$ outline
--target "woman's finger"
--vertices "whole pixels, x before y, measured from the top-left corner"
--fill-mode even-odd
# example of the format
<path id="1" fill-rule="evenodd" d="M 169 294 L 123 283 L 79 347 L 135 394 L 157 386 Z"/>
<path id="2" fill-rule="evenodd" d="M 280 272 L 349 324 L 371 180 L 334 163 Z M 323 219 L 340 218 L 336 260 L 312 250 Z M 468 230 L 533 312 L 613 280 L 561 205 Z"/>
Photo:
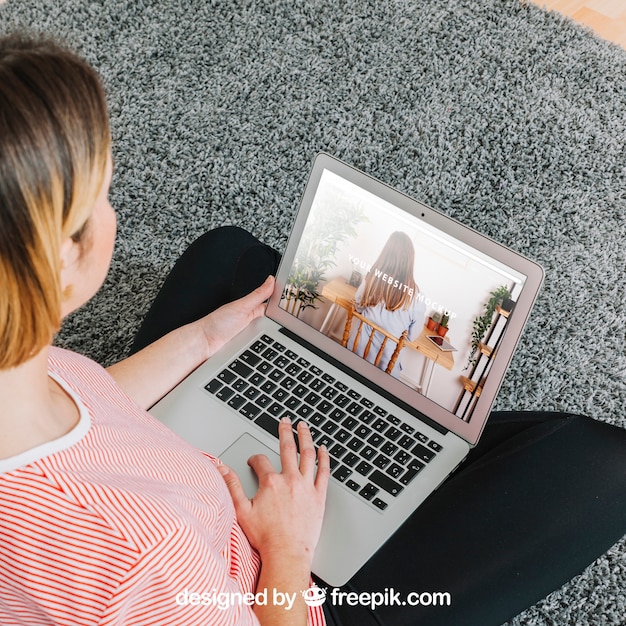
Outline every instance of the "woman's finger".
<path id="1" fill-rule="evenodd" d="M 316 459 L 316 452 L 311 433 L 307 424 L 303 420 L 297 424 L 297 432 L 300 455 L 300 471 L 303 476 L 313 476 L 315 471 Z"/>

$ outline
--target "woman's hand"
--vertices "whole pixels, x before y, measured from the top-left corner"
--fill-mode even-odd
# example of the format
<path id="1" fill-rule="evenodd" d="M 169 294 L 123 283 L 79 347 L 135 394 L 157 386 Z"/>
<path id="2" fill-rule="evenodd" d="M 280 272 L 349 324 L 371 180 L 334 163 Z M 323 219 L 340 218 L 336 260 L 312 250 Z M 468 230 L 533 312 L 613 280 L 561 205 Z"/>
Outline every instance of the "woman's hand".
<path id="1" fill-rule="evenodd" d="M 265 309 L 265 301 L 271 296 L 274 286 L 274 278 L 270 275 L 262 285 L 249 294 L 239 299 L 224 305 L 195 323 L 199 326 L 206 341 L 207 351 L 207 358 L 211 356 L 220 348 L 248 325 L 253 320 L 262 315 Z"/>
<path id="2" fill-rule="evenodd" d="M 169 333 L 135 354 L 109 367 L 108 371 L 122 388 L 140 406 L 147 409 L 160 399 L 186 376 L 250 323 L 254 319 L 262 315 L 265 307 L 264 303 L 270 296 L 274 287 L 274 277 L 269 277 L 262 285 L 246 296 L 223 306 L 198 321 L 187 324 Z"/>
<path id="3" fill-rule="evenodd" d="M 322 446 L 316 454 L 310 431 L 305 422 L 299 422 L 297 429 L 300 451 L 299 463 L 290 420 L 281 420 L 279 425 L 280 453 L 282 471 L 278 473 L 265 455 L 259 454 L 251 457 L 248 462 L 258 477 L 260 487 L 253 499 L 248 499 L 237 476 L 227 467 L 219 466 L 232 496 L 238 521 L 252 545 L 260 554 L 262 558 L 275 554 L 283 554 L 308 560 L 309 566 L 320 535 L 330 469 L 328 452 Z M 316 473 L 316 455 L 318 463 Z"/>
<path id="4" fill-rule="evenodd" d="M 224 465 L 219 467 L 233 499 L 238 521 L 252 545 L 259 552 L 261 559 L 261 571 L 257 586 L 258 591 L 268 590 L 268 597 L 274 597 L 272 590 L 278 591 L 291 599 L 291 607 L 287 612 L 283 606 L 257 605 L 253 609 L 262 625 L 285 626 L 304 625 L 307 621 L 307 606 L 301 593 L 309 588 L 312 557 L 321 532 L 330 467 L 328 451 L 321 446 L 317 454 L 317 473 L 315 465 L 316 454 L 309 428 L 304 422 L 300 422 L 297 429 L 300 451 L 299 463 L 290 420 L 279 423 L 280 451 L 282 471 L 278 474 L 265 455 L 255 455 L 247 461 L 259 478 L 259 488 L 252 500 L 248 499 L 236 474 Z"/>

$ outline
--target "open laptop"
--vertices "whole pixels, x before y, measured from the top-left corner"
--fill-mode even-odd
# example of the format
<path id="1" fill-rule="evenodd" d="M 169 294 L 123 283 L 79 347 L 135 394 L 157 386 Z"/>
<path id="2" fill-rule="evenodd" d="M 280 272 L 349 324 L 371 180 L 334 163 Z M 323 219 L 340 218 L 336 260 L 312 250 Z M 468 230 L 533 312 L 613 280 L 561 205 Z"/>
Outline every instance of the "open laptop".
<path id="1" fill-rule="evenodd" d="M 308 421 L 317 444 L 325 443 L 331 453 L 332 469 L 322 533 L 313 563 L 313 572 L 330 586 L 345 584 L 403 522 L 464 459 L 479 438 L 541 284 L 544 272 L 538 265 L 465 226 L 328 155 L 320 154 L 315 160 L 264 317 L 255 321 L 153 407 L 151 412 L 185 440 L 221 459 L 237 471 L 249 496 L 256 491 L 256 480 L 246 461 L 254 453 L 264 452 L 279 469 L 277 422 L 284 415 Z M 386 364 L 374 364 L 353 352 L 355 329 L 346 329 L 348 314 L 360 285 L 371 271 L 392 287 L 407 292 L 420 313 L 390 373 Z M 373 267 L 392 232 L 408 234 L 414 250 L 413 282 Z M 444 352 L 427 338 L 435 333 L 424 327 L 430 314 L 446 315 L 446 339 L 456 350 Z M 498 298 L 475 343 L 472 334 L 495 293 Z M 373 327 L 364 326 L 360 342 L 365 343 Z"/>

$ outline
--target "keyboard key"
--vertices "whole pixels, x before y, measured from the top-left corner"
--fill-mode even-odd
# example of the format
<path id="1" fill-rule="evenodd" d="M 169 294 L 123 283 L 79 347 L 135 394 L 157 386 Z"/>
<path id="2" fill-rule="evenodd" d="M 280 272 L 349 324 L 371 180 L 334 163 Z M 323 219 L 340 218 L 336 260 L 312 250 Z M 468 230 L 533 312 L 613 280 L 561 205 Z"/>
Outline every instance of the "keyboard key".
<path id="1" fill-rule="evenodd" d="M 414 438 L 408 435 L 403 435 L 397 442 L 400 447 L 406 450 L 407 450 L 412 447 L 415 443 L 415 442 Z"/>
<path id="2" fill-rule="evenodd" d="M 375 486 L 371 484 L 368 484 L 360 490 L 359 493 L 363 498 L 369 501 L 379 492 L 379 489 Z"/>
<path id="3" fill-rule="evenodd" d="M 224 402 L 227 402 L 235 393 L 235 391 L 227 387 L 223 387 L 219 390 L 218 390 L 215 396 Z"/>
<path id="4" fill-rule="evenodd" d="M 400 477 L 399 482 L 403 485 L 408 485 L 415 477 L 425 466 L 417 460 L 413 460 L 410 465 L 406 472 Z"/>
<path id="5" fill-rule="evenodd" d="M 236 360 L 229 365 L 229 369 L 236 373 L 243 378 L 247 378 L 254 371 L 250 367 L 240 360 Z"/>
<path id="6" fill-rule="evenodd" d="M 261 408 L 251 402 L 247 402 L 246 404 L 240 407 L 239 412 L 243 415 L 249 419 L 253 419 L 259 415 L 261 411 Z"/>
<path id="7" fill-rule="evenodd" d="M 281 379 L 285 377 L 285 373 L 283 372 L 279 369 L 273 369 L 269 375 L 269 378 L 275 382 L 279 382 Z"/>
<path id="8" fill-rule="evenodd" d="M 296 413 L 300 416 L 306 419 L 309 415 L 313 414 L 314 410 L 314 408 L 305 404 L 301 404 L 296 410 Z"/>
<path id="9" fill-rule="evenodd" d="M 263 408 L 267 407 L 268 406 L 272 403 L 272 399 L 268 396 L 263 394 L 258 397 L 257 397 L 255 401 L 257 405 Z"/>
<path id="10" fill-rule="evenodd" d="M 368 443 L 372 445 L 377 447 L 381 445 L 385 440 L 383 436 L 377 433 L 373 433 L 368 439 Z"/>
<path id="11" fill-rule="evenodd" d="M 394 458 L 398 463 L 402 465 L 406 465 L 409 461 L 411 459 L 411 455 L 406 451 L 404 450 L 400 450 L 394 457 Z"/>
<path id="12" fill-rule="evenodd" d="M 253 399 L 257 397 L 261 392 L 255 387 L 250 386 L 252 387 L 247 387 L 249 388 L 244 391 L 244 395 L 249 399 Z"/>
<path id="13" fill-rule="evenodd" d="M 333 434 L 339 427 L 336 423 L 330 420 L 328 420 L 321 426 L 321 430 L 326 433 L 329 434 Z"/>
<path id="14" fill-rule="evenodd" d="M 322 414 L 315 412 L 308 418 L 308 422 L 314 425 L 319 426 L 327 419 Z"/>
<path id="15" fill-rule="evenodd" d="M 426 447 L 419 443 L 410 451 L 419 459 L 425 462 L 429 462 L 436 454 L 434 451 Z"/>
<path id="16" fill-rule="evenodd" d="M 351 437 L 352 436 L 350 432 L 344 429 L 340 429 L 335 435 L 335 437 L 339 442 L 344 443 L 348 441 Z"/>
<path id="17" fill-rule="evenodd" d="M 238 394 L 234 396 L 227 402 L 228 405 L 236 410 L 237 410 L 241 407 L 246 403 L 246 399 L 242 396 Z"/>
<path id="18" fill-rule="evenodd" d="M 229 384 L 234 381 L 237 377 L 235 373 L 227 369 L 219 373 L 217 377 L 222 381 L 227 384 Z"/>
<path id="19" fill-rule="evenodd" d="M 343 420 L 342 422 L 342 426 L 347 429 L 351 431 L 355 430 L 359 423 L 357 419 L 351 416 L 350 416 Z"/>
<path id="20" fill-rule="evenodd" d="M 370 411 L 364 411 L 360 416 L 360 421 L 365 424 L 370 424 L 375 418 L 376 417 L 374 413 Z"/>
<path id="21" fill-rule="evenodd" d="M 380 471 L 376 469 L 368 478 L 370 481 L 394 496 L 396 496 L 402 491 L 404 487 Z"/>
<path id="22" fill-rule="evenodd" d="M 383 453 L 388 456 L 392 456 L 398 449 L 398 446 L 394 444 L 391 442 L 387 442 L 383 445 L 382 445 L 380 449 L 382 453 Z"/>
<path id="23" fill-rule="evenodd" d="M 356 464 L 355 470 L 359 473 L 364 476 L 366 476 L 372 471 L 373 467 L 372 465 L 365 461 L 361 461 L 357 466 Z"/>
<path id="24" fill-rule="evenodd" d="M 273 390 L 277 388 L 277 385 L 273 382 L 269 380 L 266 380 L 260 387 L 261 391 L 268 394 L 272 392 Z"/>
<path id="25" fill-rule="evenodd" d="M 329 454 L 334 457 L 339 459 L 340 458 L 347 452 L 346 448 L 339 444 L 335 444 L 329 451 Z"/>
<path id="26" fill-rule="evenodd" d="M 350 403 L 346 408 L 347 413 L 348 413 L 353 416 L 357 416 L 364 410 L 363 406 L 355 402 Z"/>
<path id="27" fill-rule="evenodd" d="M 304 402 L 309 405 L 314 406 L 321 400 L 320 396 L 313 392 L 309 392 L 304 398 Z"/>
<path id="28" fill-rule="evenodd" d="M 213 394 L 217 392 L 218 390 L 222 388 L 223 384 L 222 382 L 221 382 L 217 379 L 212 379 L 205 387 L 206 390 Z"/>
<path id="29" fill-rule="evenodd" d="M 364 444 L 365 443 L 356 437 L 354 437 L 347 443 L 347 447 L 356 452 L 362 448 Z"/>
<path id="30" fill-rule="evenodd" d="M 402 435 L 402 431 L 393 426 L 386 431 L 385 436 L 392 441 L 395 441 Z"/>
<path id="31" fill-rule="evenodd" d="M 351 402 L 349 397 L 345 395 L 341 394 L 335 398 L 334 401 L 335 405 L 340 406 L 338 407 L 345 408 Z"/>
<path id="32" fill-rule="evenodd" d="M 360 459 L 357 455 L 351 452 L 350 452 L 343 458 L 343 462 L 347 465 L 351 467 L 354 467 Z"/>
<path id="33" fill-rule="evenodd" d="M 287 390 L 280 388 L 278 388 L 272 395 L 272 397 L 276 400 L 280 402 L 282 402 L 289 396 L 289 392 Z"/>
<path id="34" fill-rule="evenodd" d="M 381 510 L 385 510 L 388 506 L 386 502 L 377 497 L 372 500 L 372 504 Z"/>
<path id="35" fill-rule="evenodd" d="M 274 418 L 266 413 L 263 413 L 253 421 L 276 438 L 278 438 L 278 428 L 279 422 Z"/>
<path id="36" fill-rule="evenodd" d="M 265 380 L 265 379 L 260 373 L 256 372 L 254 372 L 247 381 L 252 385 L 259 387 Z"/>
<path id="37" fill-rule="evenodd" d="M 369 446 L 368 446 L 362 450 L 360 454 L 364 458 L 369 460 L 373 458 L 377 453 L 376 449 L 373 448 Z"/>
<path id="38" fill-rule="evenodd" d="M 349 476 L 353 473 L 351 469 L 343 465 L 339 465 L 332 474 L 334 478 L 341 482 L 345 482 Z"/>
<path id="39" fill-rule="evenodd" d="M 356 491 L 361 487 L 358 483 L 351 479 L 350 479 L 345 482 L 347 487 L 354 491 Z"/>
<path id="40" fill-rule="evenodd" d="M 335 389 L 332 387 L 328 387 L 322 391 L 322 396 L 329 400 L 331 400 L 339 393 L 337 389 Z"/>
<path id="41" fill-rule="evenodd" d="M 270 363 L 266 361 L 261 361 L 256 367 L 257 370 L 262 373 L 266 375 L 267 375 L 274 369 Z"/>
<path id="42" fill-rule="evenodd" d="M 384 419 L 378 418 L 371 425 L 374 430 L 380 433 L 382 433 L 387 429 L 388 425 L 386 421 Z"/>
<path id="43" fill-rule="evenodd" d="M 366 426 L 360 425 L 362 426 L 358 426 L 354 431 L 354 434 L 359 437 L 363 439 L 364 439 L 369 435 L 372 433 L 371 429 Z"/>
<path id="44" fill-rule="evenodd" d="M 394 478 L 398 479 L 403 473 L 404 472 L 404 468 L 398 464 L 394 463 L 385 470 L 387 474 L 388 474 L 393 478 Z"/>
<path id="45" fill-rule="evenodd" d="M 275 417 L 276 417 L 280 416 L 283 412 L 284 411 L 284 407 L 281 403 L 275 402 L 268 406 L 266 410 L 269 414 Z"/>
<path id="46" fill-rule="evenodd" d="M 260 353 L 264 350 L 266 349 L 266 344 L 263 342 L 259 340 L 258 339 L 255 343 L 250 346 L 250 350 L 251 350 L 256 353 Z"/>
<path id="47" fill-rule="evenodd" d="M 443 448 L 440 444 L 434 441 L 430 441 L 428 444 L 428 446 L 436 452 L 440 452 Z"/>
<path id="48" fill-rule="evenodd" d="M 235 390 L 241 392 L 247 388 L 248 384 L 245 380 L 240 378 L 236 378 L 231 385 Z"/>
<path id="49" fill-rule="evenodd" d="M 389 458 L 384 455 L 380 454 L 374 459 L 373 463 L 377 468 L 383 469 L 388 466 L 390 462 L 391 462 Z"/>
<path id="50" fill-rule="evenodd" d="M 251 367 L 254 367 L 260 362 L 261 358 L 259 355 L 250 350 L 247 350 L 241 354 L 239 358 L 246 363 Z"/>
<path id="51" fill-rule="evenodd" d="M 296 380 L 290 377 L 288 377 L 283 380 L 282 379 L 281 385 L 283 389 L 289 390 L 293 389 L 294 386 L 296 386 L 297 382 Z"/>

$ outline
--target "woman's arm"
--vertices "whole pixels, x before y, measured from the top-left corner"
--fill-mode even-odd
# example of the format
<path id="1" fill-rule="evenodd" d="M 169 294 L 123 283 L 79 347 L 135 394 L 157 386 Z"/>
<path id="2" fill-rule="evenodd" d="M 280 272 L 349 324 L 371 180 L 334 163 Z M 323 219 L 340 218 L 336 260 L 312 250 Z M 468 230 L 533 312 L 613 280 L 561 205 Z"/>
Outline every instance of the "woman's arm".
<path id="1" fill-rule="evenodd" d="M 176 329 L 135 354 L 109 367 L 108 371 L 124 391 L 140 406 L 147 409 L 155 403 L 191 372 L 195 369 L 244 328 L 254 319 L 262 315 L 265 307 L 264 303 L 271 295 L 274 284 L 274 277 L 269 277 L 264 284 L 245 297 L 225 305 L 200 320 Z"/>
<path id="2" fill-rule="evenodd" d="M 309 587 L 313 554 L 320 535 L 325 505 L 327 486 L 330 473 L 329 454 L 323 446 L 319 448 L 317 455 L 308 426 L 303 421 L 298 424 L 300 455 L 299 463 L 290 420 L 279 423 L 280 451 L 282 471 L 277 473 L 265 455 L 254 455 L 248 462 L 259 478 L 259 490 L 252 500 L 247 498 L 235 473 L 225 466 L 218 467 L 224 478 L 233 499 L 238 521 L 253 547 L 259 552 L 262 564 L 257 590 L 267 589 L 270 597 L 274 589 L 295 598 L 294 606 L 289 610 L 282 606 L 275 606 L 270 603 L 266 606 L 255 605 L 255 612 L 261 623 L 276 626 L 306 625 L 308 608 L 301 594 Z"/>

